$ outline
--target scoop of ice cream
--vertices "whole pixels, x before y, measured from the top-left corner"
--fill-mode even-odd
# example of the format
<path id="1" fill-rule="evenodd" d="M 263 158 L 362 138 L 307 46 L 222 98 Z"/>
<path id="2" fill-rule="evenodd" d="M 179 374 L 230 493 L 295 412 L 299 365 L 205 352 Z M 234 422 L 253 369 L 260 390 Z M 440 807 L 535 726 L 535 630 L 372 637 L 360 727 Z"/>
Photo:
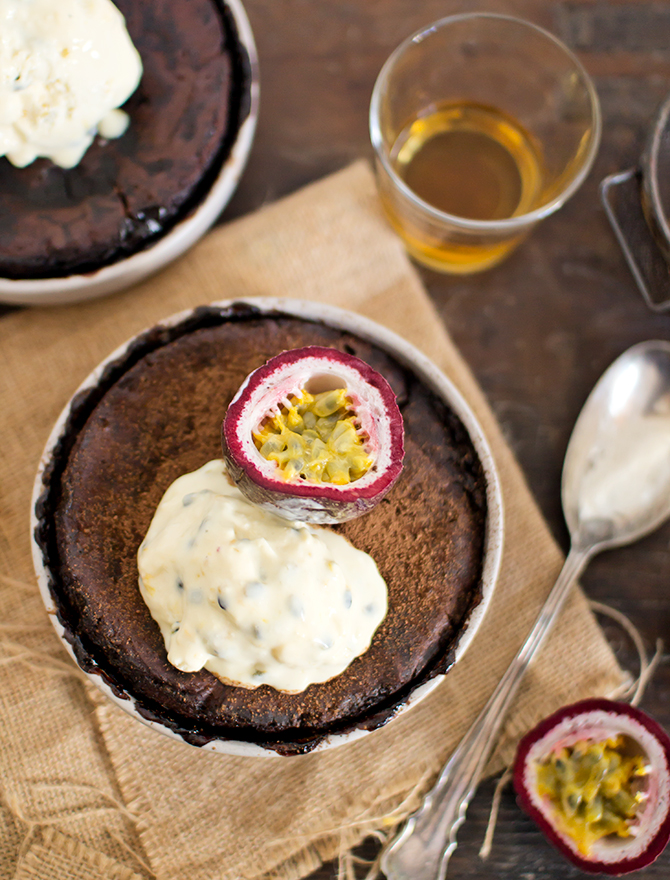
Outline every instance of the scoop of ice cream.
<path id="1" fill-rule="evenodd" d="M 173 482 L 161 500 L 138 554 L 141 593 L 164 638 L 168 659 L 174 666 L 189 673 L 205 667 L 224 681 L 251 688 L 265 684 L 293 694 L 339 674 L 357 657 L 366 651 L 387 610 L 387 587 L 371 557 L 350 544 L 341 534 L 276 517 L 248 501 L 230 481 L 223 461 L 215 460 Z"/>
<path id="2" fill-rule="evenodd" d="M 142 73 L 141 59 L 128 34 L 123 16 L 110 0 L 0 0 L 0 156 L 5 156 L 16 166 L 22 167 L 42 156 L 63 167 L 72 167 L 77 164 L 98 132 L 107 137 L 120 136 L 127 127 L 128 117 L 118 109 L 136 89 Z"/>

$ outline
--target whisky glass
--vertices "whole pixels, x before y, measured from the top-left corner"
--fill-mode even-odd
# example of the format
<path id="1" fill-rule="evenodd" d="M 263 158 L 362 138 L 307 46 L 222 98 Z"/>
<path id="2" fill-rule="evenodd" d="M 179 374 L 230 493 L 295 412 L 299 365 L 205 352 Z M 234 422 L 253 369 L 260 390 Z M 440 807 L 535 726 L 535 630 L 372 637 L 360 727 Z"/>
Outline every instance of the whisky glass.
<path id="1" fill-rule="evenodd" d="M 600 141 L 601 116 L 596 89 L 577 57 L 553 35 L 535 24 L 502 14 L 468 13 L 447 17 L 411 35 L 393 52 L 381 70 L 373 91 L 370 109 L 370 133 L 375 155 L 378 190 L 386 215 L 414 259 L 438 271 L 461 275 L 495 266 L 518 245 L 538 221 L 554 213 L 579 187 L 591 168 Z"/>

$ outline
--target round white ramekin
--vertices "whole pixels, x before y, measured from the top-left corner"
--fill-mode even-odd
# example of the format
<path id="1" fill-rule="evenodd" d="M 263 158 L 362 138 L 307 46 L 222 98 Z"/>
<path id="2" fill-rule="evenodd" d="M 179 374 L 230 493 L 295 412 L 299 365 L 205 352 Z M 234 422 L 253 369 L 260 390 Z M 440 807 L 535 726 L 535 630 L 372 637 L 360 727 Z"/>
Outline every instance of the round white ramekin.
<path id="1" fill-rule="evenodd" d="M 325 324 L 331 327 L 352 333 L 374 344 L 414 371 L 418 376 L 461 420 L 479 457 L 486 480 L 487 512 L 484 554 L 481 581 L 482 594 L 480 602 L 472 611 L 455 648 L 454 663 L 458 662 L 471 643 L 489 605 L 499 572 L 503 543 L 503 511 L 500 481 L 488 443 L 472 410 L 450 380 L 418 349 L 391 331 L 364 317 L 335 307 L 297 300 L 274 298 L 241 298 L 212 305 L 226 312 L 236 302 L 262 313 L 279 313 Z M 36 508 L 48 482 L 51 460 L 63 437 L 73 402 L 96 387 L 109 364 L 120 361 L 143 333 L 127 342 L 111 354 L 84 380 L 60 415 L 47 442 L 35 480 L 31 516 L 31 533 L 34 564 L 42 597 L 51 620 L 65 647 L 76 662 L 76 658 L 59 617 L 57 596 L 53 595 L 50 584 L 53 580 L 35 536 L 39 520 Z M 184 739 L 167 725 L 149 720 L 138 710 L 137 702 L 133 695 L 109 683 L 109 669 L 97 671 L 85 670 L 88 677 L 111 699 L 143 723 L 175 739 Z M 277 756 L 276 750 L 253 743 L 228 739 L 212 739 L 199 748 L 240 756 Z M 398 707 L 392 718 L 405 713 L 439 685 L 445 675 L 438 675 L 418 685 Z M 335 747 L 370 734 L 373 730 L 354 728 L 346 732 L 329 735 L 317 745 L 314 751 Z M 174 327 L 192 318 L 193 310 L 170 316 L 158 325 L 158 329 Z"/>

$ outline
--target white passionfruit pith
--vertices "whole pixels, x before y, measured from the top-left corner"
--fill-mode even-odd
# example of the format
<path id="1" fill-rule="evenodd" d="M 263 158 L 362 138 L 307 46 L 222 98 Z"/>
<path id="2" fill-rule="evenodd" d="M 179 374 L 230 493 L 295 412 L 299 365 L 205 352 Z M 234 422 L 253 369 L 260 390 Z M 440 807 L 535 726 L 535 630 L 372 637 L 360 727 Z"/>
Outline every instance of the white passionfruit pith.
<path id="1" fill-rule="evenodd" d="M 386 494 L 400 475 L 404 451 L 402 418 L 392 388 L 382 376 L 357 357 L 330 348 L 311 346 L 282 353 L 249 375 L 228 408 L 222 430 L 223 453 L 232 476 L 242 492 L 255 503 L 288 519 L 324 524 L 342 522 L 367 512 Z"/>
<path id="2" fill-rule="evenodd" d="M 569 859 L 586 872 L 619 875 L 638 870 L 653 861 L 663 850 L 670 836 L 670 740 L 664 730 L 651 718 L 632 706 L 603 699 L 592 699 L 566 707 L 542 722 L 521 741 L 514 769 L 514 784 L 521 806 L 537 823 L 551 842 Z"/>

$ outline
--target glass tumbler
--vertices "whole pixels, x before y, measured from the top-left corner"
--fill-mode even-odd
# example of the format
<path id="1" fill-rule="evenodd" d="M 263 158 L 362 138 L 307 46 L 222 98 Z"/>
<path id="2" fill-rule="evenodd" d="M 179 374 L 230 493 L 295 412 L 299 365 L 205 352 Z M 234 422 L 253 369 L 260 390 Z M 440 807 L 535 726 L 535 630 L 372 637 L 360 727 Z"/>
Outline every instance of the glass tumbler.
<path id="1" fill-rule="evenodd" d="M 457 274 L 473 273 L 494 266 L 510 253 L 538 222 L 558 209 L 580 187 L 592 164 L 600 141 L 601 117 L 597 94 L 590 78 L 574 54 L 550 33 L 531 23 L 505 15 L 472 13 L 449 16 L 408 37 L 390 56 L 378 76 L 371 99 L 370 128 L 380 197 L 389 221 L 417 261 L 439 271 Z"/>

